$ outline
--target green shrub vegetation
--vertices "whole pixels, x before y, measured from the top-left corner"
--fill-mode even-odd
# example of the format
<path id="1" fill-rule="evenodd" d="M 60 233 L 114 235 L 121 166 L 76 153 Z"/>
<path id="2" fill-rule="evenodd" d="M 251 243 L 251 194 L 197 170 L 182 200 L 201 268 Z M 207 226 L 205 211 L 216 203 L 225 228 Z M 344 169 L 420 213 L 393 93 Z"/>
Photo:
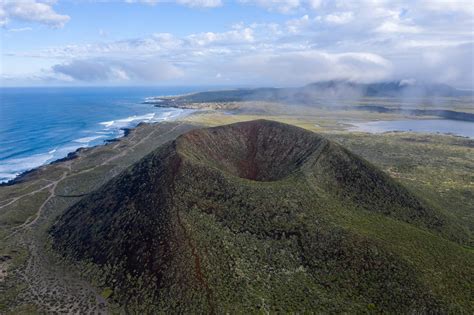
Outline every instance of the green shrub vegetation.
<path id="1" fill-rule="evenodd" d="M 471 297 L 474 269 L 474 253 L 470 244 L 469 231 L 456 218 L 429 202 L 422 191 L 402 185 L 368 161 L 327 138 L 296 127 L 269 121 L 258 120 L 213 128 L 193 130 L 160 147 L 64 212 L 50 230 L 52 246 L 68 262 L 74 262 L 93 282 L 104 288 L 101 296 L 111 299 L 125 311 L 136 313 L 179 312 L 188 313 L 307 312 L 474 313 Z"/>

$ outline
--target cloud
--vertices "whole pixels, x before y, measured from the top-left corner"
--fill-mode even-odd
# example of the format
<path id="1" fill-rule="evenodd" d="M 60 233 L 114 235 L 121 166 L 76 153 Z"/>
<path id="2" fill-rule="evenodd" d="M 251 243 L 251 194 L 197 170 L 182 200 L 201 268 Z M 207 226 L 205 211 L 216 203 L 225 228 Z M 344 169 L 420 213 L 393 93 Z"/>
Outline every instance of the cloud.
<path id="1" fill-rule="evenodd" d="M 423 0 L 419 2 L 422 6 L 428 10 L 436 11 L 449 12 L 458 12 L 470 15 L 474 15 L 474 9 L 470 0 Z"/>
<path id="2" fill-rule="evenodd" d="M 218 7 L 222 5 L 222 1 L 220 0 L 176 0 L 175 2 L 178 4 L 190 7 L 207 8 L 213 8 Z M 159 3 L 167 2 L 169 1 L 161 0 L 127 0 L 124 2 L 129 3 L 140 3 L 150 5 L 155 5 Z"/>
<path id="3" fill-rule="evenodd" d="M 258 6 L 273 12 L 278 12 L 284 14 L 292 14 L 299 13 L 306 10 L 313 11 L 318 10 L 322 7 L 326 5 L 332 1 L 324 0 L 239 0 L 239 2 L 245 4 Z M 338 3 L 343 1 L 337 1 Z"/>
<path id="4" fill-rule="evenodd" d="M 392 66 L 391 62 L 380 56 L 369 53 L 355 53 L 353 52 L 337 54 L 314 50 L 312 51 L 290 52 L 282 54 L 262 54 L 250 55 L 239 58 L 225 72 L 229 76 L 233 74 L 243 78 L 249 77 L 256 82 L 266 82 L 287 85 L 299 85 L 319 81 L 344 79 L 361 82 L 371 82 L 385 79 L 390 77 L 392 70 Z"/>
<path id="5" fill-rule="evenodd" d="M 398 77 L 409 77 L 417 79 L 419 81 L 432 81 L 440 83 L 448 83 L 457 87 L 474 89 L 474 80 L 473 75 L 474 63 L 473 59 L 474 51 L 474 42 L 451 46 L 443 46 L 434 48 L 431 46 L 417 48 L 418 53 L 412 58 L 406 58 L 398 60 L 395 69 L 394 75 Z"/>
<path id="6" fill-rule="evenodd" d="M 324 15 L 320 15 L 315 17 L 311 17 L 307 14 L 306 14 L 299 18 L 291 19 L 286 22 L 286 26 L 288 31 L 293 34 L 300 33 L 304 31 L 309 31 L 313 28 L 315 30 L 322 28 L 322 23 L 330 25 L 341 25 L 349 23 L 355 18 L 353 12 L 333 12 L 335 13 Z"/>
<path id="7" fill-rule="evenodd" d="M 323 1 L 321 0 L 308 0 L 307 2 L 310 8 L 313 9 L 319 9 L 322 4 Z"/>
<path id="8" fill-rule="evenodd" d="M 212 84 L 221 82 L 223 76 L 227 82 L 239 82 L 243 84 L 263 84 L 298 85 L 316 81 L 342 79 L 364 82 L 371 82 L 389 78 L 392 72 L 392 63 L 384 58 L 376 54 L 355 52 L 345 53 L 332 53 L 315 50 L 278 53 L 263 52 L 250 49 L 244 53 L 219 55 L 215 53 L 207 54 L 191 54 L 186 58 L 186 62 L 180 62 L 172 63 L 159 57 L 118 59 L 97 58 L 87 59 L 78 59 L 53 66 L 52 71 L 56 76 L 61 75 L 77 81 L 88 82 L 141 82 L 166 83 L 179 82 L 183 84 L 197 82 L 204 84 Z"/>
<path id="9" fill-rule="evenodd" d="M 125 0 L 126 3 L 131 3 L 129 4 L 136 3 L 140 3 L 150 5 L 155 5 L 160 1 L 158 0 Z"/>
<path id="10" fill-rule="evenodd" d="M 119 60 L 94 59 L 90 60 L 74 60 L 70 62 L 56 65 L 52 67 L 52 72 L 58 74 L 64 75 L 79 81 L 93 82 L 104 81 L 128 81 L 132 80 L 140 82 L 159 82 L 180 77 L 183 73 L 177 67 L 167 62 L 153 59 L 137 60 Z"/>
<path id="11" fill-rule="evenodd" d="M 236 29 L 230 31 L 219 33 L 209 32 L 189 35 L 186 39 L 193 45 L 203 46 L 211 44 L 233 44 L 253 42 L 254 41 L 253 30 L 247 26 L 246 28 Z"/>
<path id="12" fill-rule="evenodd" d="M 94 42 L 51 47 L 34 51 L 3 51 L 5 74 L 17 74 L 22 66 L 23 72 L 53 67 L 55 76 L 59 74 L 70 79 L 93 82 L 98 81 L 126 82 L 143 81 L 173 82 L 179 84 L 213 84 L 224 80 L 231 84 L 265 84 L 294 85 L 323 80 L 346 79 L 357 81 L 398 80 L 411 77 L 419 81 L 437 81 L 461 87 L 472 87 L 473 77 L 472 67 L 473 45 L 472 31 L 474 20 L 457 7 L 444 10 L 423 7 L 420 1 L 414 2 L 403 0 L 394 2 L 379 0 L 343 1 L 270 1 L 263 0 L 252 3 L 276 13 L 284 11 L 286 15 L 267 21 L 255 23 L 246 21 L 235 23 L 227 29 L 183 34 L 157 33 L 135 38 Z M 13 67 L 14 61 L 29 60 L 30 65 Z"/>
<path id="13" fill-rule="evenodd" d="M 177 0 L 177 3 L 191 7 L 196 7 L 211 8 L 218 7 L 222 5 L 222 1 L 220 0 Z"/>
<path id="14" fill-rule="evenodd" d="M 11 18 L 29 22 L 34 22 L 46 25 L 55 28 L 62 28 L 71 18 L 67 15 L 63 15 L 55 12 L 51 5 L 51 2 L 44 1 L 28 0 L 14 1 L 7 0 L 0 2 L 0 26 L 4 26 L 8 24 Z"/>
<path id="15" fill-rule="evenodd" d="M 30 27 L 25 27 L 21 28 L 15 28 L 7 29 L 8 32 L 21 32 L 30 31 L 34 30 Z"/>
<path id="16" fill-rule="evenodd" d="M 383 33 L 419 33 L 422 31 L 420 27 L 415 26 L 411 25 L 403 25 L 405 24 L 397 23 L 392 21 L 389 21 L 385 22 L 375 29 L 376 32 Z"/>
<path id="17" fill-rule="evenodd" d="M 96 81 L 112 79 L 112 68 L 108 65 L 102 62 L 81 60 L 77 60 L 66 64 L 62 64 L 56 65 L 52 68 L 54 72 L 63 74 L 80 81 Z"/>
<path id="18" fill-rule="evenodd" d="M 314 21 L 307 15 L 305 15 L 300 18 L 294 19 L 292 19 L 286 22 L 286 24 L 287 28 L 290 33 L 298 33 L 309 26 Z"/>
<path id="19" fill-rule="evenodd" d="M 112 57 L 120 57 L 126 54 L 130 56 L 155 56 L 160 55 L 170 58 L 173 56 L 178 57 L 182 53 L 206 54 L 208 49 L 214 52 L 221 51 L 227 51 L 229 46 L 247 45 L 255 42 L 254 32 L 254 28 L 242 25 L 236 25 L 232 30 L 221 32 L 208 32 L 191 34 L 185 37 L 179 38 L 169 33 L 155 33 L 148 37 L 122 40 L 80 45 L 68 45 L 64 46 L 47 48 L 36 52 L 20 53 L 4 53 L 4 55 L 43 58 L 56 58 L 74 59 L 95 58 L 103 56 Z M 259 25 L 258 28 L 267 29 L 267 25 Z"/>
<path id="20" fill-rule="evenodd" d="M 348 23 L 352 21 L 354 16 L 352 12 L 337 12 L 339 13 L 329 14 L 324 17 L 324 20 L 329 23 L 336 24 L 344 24 Z"/>
<path id="21" fill-rule="evenodd" d="M 292 13 L 301 7 L 303 1 L 297 0 L 258 0 L 254 1 L 248 0 L 240 0 L 241 3 L 255 5 L 265 8 L 272 11 L 276 11 L 285 14 Z M 308 1 L 317 6 L 318 1 Z"/>
<path id="22" fill-rule="evenodd" d="M 5 26 L 8 22 L 8 17 L 7 13 L 3 7 L 3 6 L 0 2 L 0 26 Z"/>

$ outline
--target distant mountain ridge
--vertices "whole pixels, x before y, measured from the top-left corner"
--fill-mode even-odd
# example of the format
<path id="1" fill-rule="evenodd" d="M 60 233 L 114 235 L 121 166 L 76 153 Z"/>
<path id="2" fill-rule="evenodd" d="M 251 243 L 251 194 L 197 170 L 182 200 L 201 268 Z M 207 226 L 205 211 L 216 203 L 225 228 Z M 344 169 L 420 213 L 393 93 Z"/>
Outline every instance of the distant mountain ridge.
<path id="1" fill-rule="evenodd" d="M 322 91 L 327 90 L 337 91 L 339 89 L 352 89 L 359 92 L 362 96 L 373 97 L 441 97 L 464 96 L 472 95 L 472 92 L 459 90 L 445 84 L 437 84 L 417 83 L 404 80 L 399 81 L 394 81 L 375 83 L 356 83 L 348 81 L 332 81 L 317 83 L 313 83 L 306 86 L 302 89 L 308 88 Z"/>
<path id="2" fill-rule="evenodd" d="M 357 83 L 349 81 L 336 80 L 323 82 L 312 83 L 302 87 L 290 88 L 244 88 L 240 89 L 208 91 L 173 97 L 158 97 L 147 100 L 147 103 L 151 103 L 157 106 L 174 106 L 185 103 L 226 102 L 255 101 L 270 101 L 292 103 L 307 103 L 311 102 L 315 99 L 321 98 L 350 99 L 360 97 L 384 97 L 405 98 L 409 97 L 424 98 L 447 97 L 473 96 L 473 92 L 469 91 L 459 90 L 445 84 L 432 84 L 416 83 L 404 81 L 398 81 L 375 83 Z"/>

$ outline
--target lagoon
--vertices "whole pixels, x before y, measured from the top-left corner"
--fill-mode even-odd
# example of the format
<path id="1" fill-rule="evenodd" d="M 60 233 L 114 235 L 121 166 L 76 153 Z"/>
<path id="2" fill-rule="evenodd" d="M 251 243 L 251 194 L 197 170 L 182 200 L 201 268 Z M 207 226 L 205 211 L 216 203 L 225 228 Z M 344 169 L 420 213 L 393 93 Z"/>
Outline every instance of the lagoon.
<path id="1" fill-rule="evenodd" d="M 360 122 L 352 122 L 353 127 L 350 128 L 351 131 L 359 131 L 373 133 L 380 133 L 393 131 L 416 132 L 423 133 L 446 134 L 451 134 L 465 137 L 474 138 L 474 122 L 443 119 L 432 119 L 428 120 L 402 120 L 382 121 Z"/>

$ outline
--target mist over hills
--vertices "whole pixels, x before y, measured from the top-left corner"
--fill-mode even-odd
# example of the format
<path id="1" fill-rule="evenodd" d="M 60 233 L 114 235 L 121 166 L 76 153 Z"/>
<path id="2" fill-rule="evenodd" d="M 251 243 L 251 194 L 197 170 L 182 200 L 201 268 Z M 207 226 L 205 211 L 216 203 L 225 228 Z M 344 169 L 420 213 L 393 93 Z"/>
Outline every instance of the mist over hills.
<path id="1" fill-rule="evenodd" d="M 202 92 L 175 97 L 161 98 L 150 99 L 148 102 L 163 106 L 174 104 L 194 102 L 228 102 L 251 101 L 270 101 L 292 103 L 310 103 L 319 98 L 350 99 L 366 97 L 420 98 L 472 96 L 472 91 L 459 90 L 444 84 L 427 84 L 417 83 L 405 80 L 399 81 L 364 84 L 340 80 L 342 81 L 332 81 L 313 83 L 302 87 L 292 88 L 247 88 L 231 90 L 221 90 Z"/>
<path id="2" fill-rule="evenodd" d="M 303 88 L 318 91 L 332 93 L 336 96 L 352 91 L 354 93 L 359 93 L 360 96 L 365 97 L 444 97 L 467 96 L 472 95 L 472 92 L 468 91 L 459 90 L 445 84 L 432 84 L 418 83 L 407 80 L 400 80 L 402 81 L 397 81 L 374 83 L 365 84 L 359 83 L 355 83 L 348 81 L 333 81 L 310 84 Z"/>
<path id="3" fill-rule="evenodd" d="M 54 250 L 78 266 L 98 284 L 111 290 L 113 299 L 129 312 L 185 312 L 212 313 L 273 311 L 363 312 L 370 310 L 389 312 L 469 312 L 469 298 L 461 293 L 469 286 L 472 254 L 461 248 L 467 238 L 454 220 L 422 200 L 374 166 L 341 146 L 304 129 L 270 121 L 259 120 L 212 128 L 193 130 L 160 147 L 108 183 L 67 210 L 50 230 Z M 452 265 L 459 267 L 457 273 L 438 278 L 428 277 L 424 264 L 437 256 L 437 272 L 444 276 Z M 401 239 L 405 235 L 420 243 L 416 251 L 406 254 L 402 249 L 408 245 Z M 371 230 L 384 227 L 374 238 Z"/>

